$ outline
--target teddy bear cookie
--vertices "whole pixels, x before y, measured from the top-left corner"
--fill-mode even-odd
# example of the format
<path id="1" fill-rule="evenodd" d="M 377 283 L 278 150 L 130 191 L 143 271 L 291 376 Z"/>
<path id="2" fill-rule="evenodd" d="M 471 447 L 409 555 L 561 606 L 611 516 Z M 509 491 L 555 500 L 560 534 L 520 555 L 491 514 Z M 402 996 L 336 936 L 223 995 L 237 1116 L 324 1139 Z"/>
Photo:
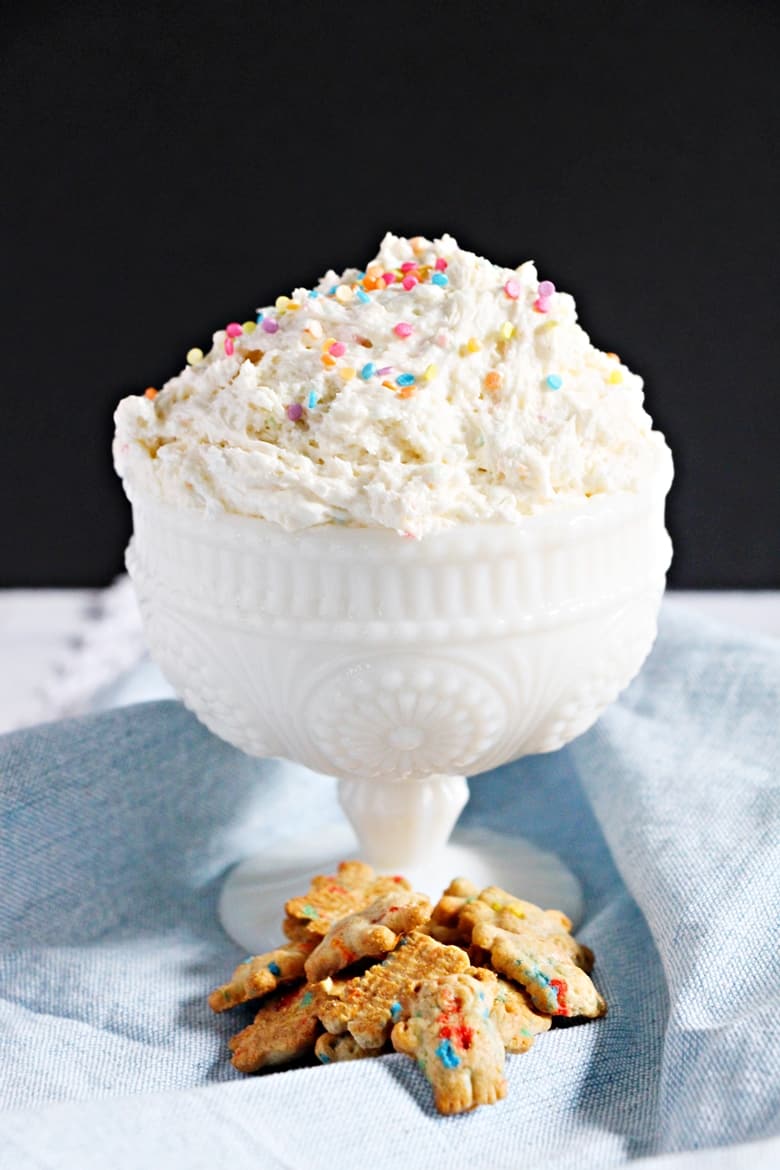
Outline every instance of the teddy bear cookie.
<path id="1" fill-rule="evenodd" d="M 304 962 L 306 977 L 312 982 L 325 979 L 360 959 L 386 954 L 395 947 L 401 936 L 428 920 L 431 904 L 426 896 L 399 889 L 378 898 L 363 910 L 356 911 L 334 923 Z"/>
<path id="2" fill-rule="evenodd" d="M 443 1114 L 462 1113 L 482 1105 L 495 1103 L 506 1095 L 505 1064 L 505 1048 L 495 1022 L 491 1015 L 496 985 L 463 972 L 439 977 L 418 983 L 404 999 L 408 1018 L 394 1025 L 391 1038 L 394 1049 L 414 1058 L 432 1087 L 437 1110 Z"/>
<path id="3" fill-rule="evenodd" d="M 335 874 L 315 876 L 307 893 L 289 900 L 285 905 L 284 934 L 293 941 L 326 935 L 332 923 L 355 911 L 363 909 L 382 895 L 410 889 L 408 881 L 400 875 L 377 876 L 371 866 L 359 861 L 345 861 L 340 863 Z"/>
<path id="4" fill-rule="evenodd" d="M 469 968 L 469 958 L 462 949 L 444 945 L 423 933 L 413 932 L 399 943 L 389 956 L 363 973 L 336 986 L 328 979 L 321 985 L 323 990 L 319 1011 L 320 1019 L 328 1032 L 334 1034 L 349 1033 L 363 1049 L 380 1048 L 389 1035 L 393 1025 L 401 1016 L 405 997 L 418 982 L 452 973 L 463 972 Z"/>

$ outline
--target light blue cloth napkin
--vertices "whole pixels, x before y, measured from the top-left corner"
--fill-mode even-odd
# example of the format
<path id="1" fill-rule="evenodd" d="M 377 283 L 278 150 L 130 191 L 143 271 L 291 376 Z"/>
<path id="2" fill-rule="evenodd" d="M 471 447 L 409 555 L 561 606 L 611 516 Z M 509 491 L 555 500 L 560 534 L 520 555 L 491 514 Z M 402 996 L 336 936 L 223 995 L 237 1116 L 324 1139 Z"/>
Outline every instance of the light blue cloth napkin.
<path id="1" fill-rule="evenodd" d="M 640 677 L 592 731 L 561 752 L 509 765 L 474 781 L 464 823 L 527 835 L 564 856 L 583 882 L 587 912 L 581 936 L 597 952 L 596 981 L 611 1006 L 605 1019 L 541 1036 L 529 1054 L 508 1058 L 508 1099 L 460 1118 L 439 1119 L 415 1063 L 402 1056 L 244 1078 L 229 1064 L 226 1037 L 252 1017 L 248 1008 L 214 1018 L 204 999 L 241 956 L 216 925 L 215 904 L 223 874 L 240 857 L 289 832 L 339 817 L 333 783 L 286 764 L 252 761 L 211 736 L 179 704 L 153 703 L 17 733 L 0 740 L 0 1155 L 2 1170 L 124 1168 L 355 1170 L 374 1168 L 600 1168 L 655 1156 L 651 1166 L 768 1166 L 780 1163 L 780 938 L 780 798 L 777 773 L 780 664 L 776 642 L 749 639 L 695 619 L 665 616 L 656 648 Z M 740 1149 L 677 1159 L 673 1153 L 749 1142 Z"/>

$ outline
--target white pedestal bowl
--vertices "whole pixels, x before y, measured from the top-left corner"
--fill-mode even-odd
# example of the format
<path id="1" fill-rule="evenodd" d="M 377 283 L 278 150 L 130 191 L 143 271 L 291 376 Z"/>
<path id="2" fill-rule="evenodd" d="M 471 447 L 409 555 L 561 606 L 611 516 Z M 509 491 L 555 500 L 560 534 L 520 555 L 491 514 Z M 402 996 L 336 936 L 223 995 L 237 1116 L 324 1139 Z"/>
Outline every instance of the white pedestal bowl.
<path id="1" fill-rule="evenodd" d="M 134 531 L 127 558 L 152 654 L 183 701 L 215 734 L 255 756 L 287 758 L 339 779 L 339 799 L 358 840 L 346 826 L 329 839 L 300 840 L 293 851 L 249 859 L 227 878 L 220 913 L 227 932 L 249 950 L 277 941 L 282 900 L 304 889 L 307 878 L 345 856 L 359 856 L 383 870 L 402 871 L 434 896 L 456 874 L 508 886 L 520 895 L 579 917 L 579 886 L 561 861 L 517 840 L 484 833 L 446 843 L 469 794 L 465 778 L 528 754 L 553 751 L 587 729 L 639 670 L 652 645 L 672 547 L 664 527 L 664 501 L 671 477 L 666 467 L 642 494 L 595 498 L 563 511 L 534 516 L 521 523 L 461 526 L 416 542 L 389 531 L 331 525 L 290 534 L 260 519 L 177 508 L 146 497 L 133 499 Z"/>

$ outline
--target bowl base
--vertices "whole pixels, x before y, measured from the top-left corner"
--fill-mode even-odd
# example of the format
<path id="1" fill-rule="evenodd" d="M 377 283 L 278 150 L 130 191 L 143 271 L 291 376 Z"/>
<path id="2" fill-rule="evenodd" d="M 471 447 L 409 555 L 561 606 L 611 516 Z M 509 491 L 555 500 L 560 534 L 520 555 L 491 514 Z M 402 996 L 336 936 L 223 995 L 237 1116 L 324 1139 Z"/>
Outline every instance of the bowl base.
<path id="1" fill-rule="evenodd" d="M 258 954 L 280 945 L 285 901 L 305 892 L 314 874 L 332 872 L 340 860 L 363 856 L 356 838 L 349 825 L 335 824 L 306 836 L 283 841 L 237 865 L 226 878 L 220 897 L 218 916 L 227 935 L 249 954 Z M 483 829 L 457 831 L 433 862 L 416 866 L 404 866 L 402 871 L 415 889 L 428 894 L 435 903 L 454 876 L 468 877 L 479 887 L 496 885 L 543 907 L 561 909 L 577 927 L 583 912 L 582 892 L 578 880 L 556 855 L 542 850 L 525 839 L 505 836 Z"/>

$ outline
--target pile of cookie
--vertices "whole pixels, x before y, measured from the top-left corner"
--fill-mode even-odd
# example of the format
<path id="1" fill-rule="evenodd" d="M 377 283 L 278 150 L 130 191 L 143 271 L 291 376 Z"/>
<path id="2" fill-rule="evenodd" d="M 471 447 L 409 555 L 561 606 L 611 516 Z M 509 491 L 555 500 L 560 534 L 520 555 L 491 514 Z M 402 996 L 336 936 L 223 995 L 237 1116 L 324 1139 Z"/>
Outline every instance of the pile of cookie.
<path id="1" fill-rule="evenodd" d="M 589 977 L 594 954 L 571 936 L 571 921 L 559 911 L 543 910 L 494 886 L 481 890 L 464 878 L 455 878 L 434 907 L 401 876 L 377 876 L 371 867 L 359 861 L 344 861 L 335 874 L 314 877 L 308 892 L 287 902 L 282 930 L 289 940 L 273 951 L 243 961 L 230 981 L 210 994 L 209 1005 L 217 1013 L 251 1000 L 262 1000 L 254 1022 L 230 1039 L 233 1066 L 246 1073 L 294 1062 L 312 1053 L 323 1063 L 364 1058 L 394 1050 L 414 1057 L 431 1084 L 438 1112 L 453 1115 L 505 1097 L 504 1054 L 525 1052 L 556 1017 L 601 1017 L 607 1006 Z"/>

